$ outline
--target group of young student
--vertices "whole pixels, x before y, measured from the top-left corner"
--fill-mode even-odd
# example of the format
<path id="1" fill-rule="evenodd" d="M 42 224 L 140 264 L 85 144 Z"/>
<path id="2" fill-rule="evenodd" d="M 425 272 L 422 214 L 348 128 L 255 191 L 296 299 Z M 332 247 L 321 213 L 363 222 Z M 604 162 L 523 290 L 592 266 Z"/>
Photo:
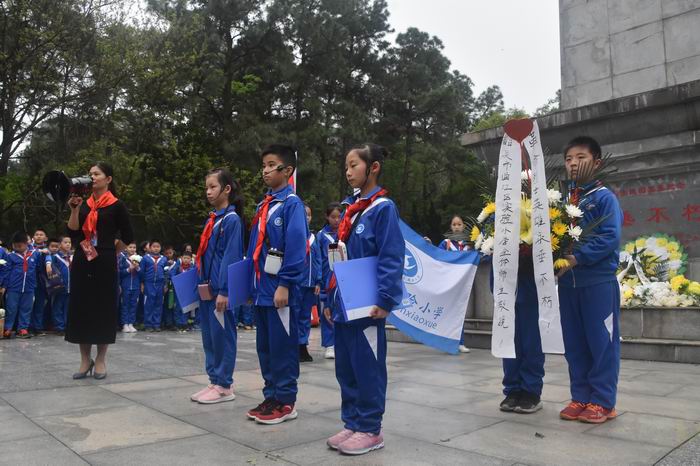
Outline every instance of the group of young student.
<path id="1" fill-rule="evenodd" d="M 326 357 L 335 358 L 336 374 L 341 389 L 343 430 L 328 439 L 328 446 L 346 454 L 361 454 L 383 447 L 381 422 L 384 411 L 387 384 L 385 318 L 401 299 L 404 250 L 397 208 L 378 183 L 386 151 L 376 144 L 364 144 L 351 149 L 346 156 L 346 179 L 357 194 L 346 199 L 344 215 L 340 203 L 332 203 L 326 211 L 327 225 L 316 235 L 309 231 L 311 211 L 287 183 L 297 166 L 294 149 L 285 145 L 271 145 L 261 152 L 263 180 L 268 189 L 251 222 L 247 251 L 243 246 L 247 230 L 244 225 L 239 186 L 225 169 L 214 169 L 206 176 L 206 196 L 213 209 L 205 224 L 197 253 L 199 305 L 206 370 L 210 384 L 190 396 L 191 400 L 205 405 L 234 400 L 232 389 L 237 337 L 235 316 L 228 306 L 227 267 L 247 257 L 252 261 L 252 299 L 256 328 L 256 345 L 263 382 L 263 401 L 247 412 L 247 417 L 259 424 L 277 424 L 298 417 L 296 406 L 300 361 L 311 359 L 307 349 L 311 310 L 315 306 L 322 308 L 322 345 L 327 348 Z M 333 270 L 337 261 L 378 256 L 378 303 L 371 310 L 368 318 L 346 321 Z"/>
<path id="2" fill-rule="evenodd" d="M 7 250 L 0 245 L 0 294 L 4 299 L 6 311 L 3 338 L 9 338 L 16 334 L 18 338 L 29 339 L 33 335 L 45 335 L 45 327 L 50 326 L 57 334 L 63 334 L 64 330 L 70 289 L 70 269 L 72 258 L 72 246 L 70 237 L 48 238 L 44 229 L 37 229 L 31 239 L 26 232 L 15 232 L 10 241 L 11 249 Z"/>
<path id="3" fill-rule="evenodd" d="M 210 405 L 236 399 L 232 389 L 237 347 L 237 327 L 242 317 L 229 308 L 227 267 L 248 257 L 252 262 L 251 307 L 256 329 L 256 346 L 263 382 L 264 401 L 247 412 L 247 417 L 259 424 L 278 424 L 298 417 L 296 406 L 300 361 L 309 360 L 308 345 L 311 310 L 316 305 L 321 311 L 321 342 L 327 358 L 335 358 L 336 377 L 340 386 L 342 430 L 328 439 L 327 446 L 345 454 L 360 455 L 383 447 L 382 420 L 384 414 L 387 384 L 385 319 L 402 298 L 402 280 L 405 248 L 396 206 L 378 183 L 387 151 L 374 143 L 353 147 L 345 157 L 346 179 L 355 194 L 340 202 L 331 202 L 325 212 L 326 224 L 316 235 L 308 231 L 312 213 L 287 182 L 297 167 L 294 149 L 285 145 L 270 145 L 261 152 L 262 177 L 268 191 L 258 206 L 249 228 L 245 226 L 241 189 L 228 170 L 219 167 L 206 174 L 206 197 L 212 209 L 204 225 L 196 255 L 186 247 L 178 259 L 160 253 L 160 243 L 152 240 L 140 263 L 132 259 L 137 247 L 132 243 L 119 259 L 123 331 L 132 331 L 139 299 L 142 294 L 145 328 L 156 330 L 161 325 L 166 277 L 197 268 L 199 301 L 197 320 L 201 333 L 209 384 L 190 396 L 192 401 Z M 621 212 L 615 195 L 595 179 L 577 180 L 573 200 L 583 212 L 582 224 L 601 218 L 594 238 L 566 256 L 570 265 L 558 273 L 563 335 L 571 382 L 572 401 L 559 413 L 562 419 L 598 423 L 614 418 L 619 364 L 619 289 L 615 278 L 621 226 Z M 500 410 L 525 414 L 540 410 L 545 358 L 541 348 L 538 321 L 538 302 L 531 261 L 520 259 L 515 320 L 516 358 L 503 360 L 505 398 L 500 405 Z M 25 311 L 35 292 L 35 269 L 44 269 L 47 274 L 70 267 L 70 242 L 43 242 L 36 235 L 32 244 L 25 238 L 13 238 L 13 253 L 1 255 L 10 265 L 1 277 L 7 300 Z M 347 321 L 333 266 L 340 261 L 377 256 L 377 302 L 366 318 Z M 587 164 L 601 165 L 601 148 L 593 138 L 583 137 L 572 140 L 565 150 L 565 164 L 571 179 Z M 468 243 L 447 239 L 439 247 L 454 251 L 469 250 Z M 456 215 L 450 223 L 454 234 L 464 230 L 464 221 Z M 18 326 L 20 333 L 30 325 L 30 314 L 22 311 Z M 176 325 L 185 325 L 180 311 L 172 316 Z"/>

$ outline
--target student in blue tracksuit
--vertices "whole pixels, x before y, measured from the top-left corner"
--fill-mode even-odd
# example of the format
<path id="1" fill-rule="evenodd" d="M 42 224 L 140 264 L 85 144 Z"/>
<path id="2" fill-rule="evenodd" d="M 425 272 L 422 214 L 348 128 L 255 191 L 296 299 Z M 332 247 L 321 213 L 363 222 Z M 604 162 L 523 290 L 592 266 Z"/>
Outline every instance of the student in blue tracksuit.
<path id="1" fill-rule="evenodd" d="M 439 248 L 450 251 L 462 251 L 469 250 L 469 247 L 466 241 L 460 240 L 453 240 L 445 238 L 438 246 Z M 465 224 L 462 218 L 458 215 L 454 215 L 451 220 L 450 227 L 452 233 L 463 233 L 465 230 Z M 471 351 L 465 346 L 464 335 L 464 330 L 461 335 L 460 341 L 458 349 L 460 353 L 468 353 Z"/>
<path id="2" fill-rule="evenodd" d="M 43 228 L 36 229 L 29 250 L 38 250 L 41 254 L 36 271 L 37 276 L 34 300 L 29 327 L 31 332 L 37 335 L 45 335 L 45 327 L 47 308 L 51 306 L 47 288 L 48 279 L 47 274 L 47 269 L 50 268 L 50 256 L 47 262 L 47 257 L 51 254 L 48 248 L 48 236 Z"/>
<path id="3" fill-rule="evenodd" d="M 3 273 L 0 288 L 5 290 L 5 300 L 6 312 L 4 330 L 4 338 L 10 338 L 15 324 L 17 329 L 17 337 L 22 338 L 31 338 L 28 329 L 30 322 L 37 279 L 36 269 L 40 262 L 42 253 L 37 250 L 30 250 L 28 246 L 28 237 L 25 232 L 14 233 L 11 241 L 12 245 L 12 252 L 7 255 L 5 269 Z"/>
<path id="4" fill-rule="evenodd" d="M 253 301 L 255 308 L 256 330 L 256 347 L 262 374 L 265 384 L 263 389 L 264 401 L 247 413 L 248 417 L 264 424 L 275 424 L 296 418 L 297 379 L 299 375 L 298 320 L 300 301 L 300 286 L 303 282 L 306 257 L 306 246 L 309 235 L 303 203 L 288 184 L 288 180 L 296 168 L 296 157 L 293 148 L 283 145 L 271 145 L 264 149 L 261 156 L 264 182 L 269 189 L 263 201 L 259 204 L 253 221 L 247 256 L 252 259 L 254 268 Z"/>
<path id="5" fill-rule="evenodd" d="M 322 276 L 321 261 L 321 254 L 319 245 L 314 234 L 310 233 L 307 242 L 308 253 L 304 273 L 304 277 L 301 289 L 301 303 L 299 319 L 299 358 L 300 362 L 312 362 L 313 358 L 308 351 L 308 346 L 311 324 L 312 308 L 317 305 L 320 293 Z M 307 224 L 310 225 L 312 218 L 312 212 L 309 206 L 305 204 L 305 212 L 307 220 Z"/>
<path id="6" fill-rule="evenodd" d="M 130 259 L 135 256 L 137 251 L 136 243 L 130 243 L 125 250 L 120 255 L 118 259 L 118 263 L 121 293 L 120 298 L 120 315 L 123 333 L 134 333 L 137 331 L 134 325 L 136 321 L 136 313 L 142 282 L 140 273 L 140 264 L 136 257 L 135 260 Z"/>
<path id="7" fill-rule="evenodd" d="M 381 425 L 384 412 L 387 386 L 385 320 L 393 308 L 401 302 L 403 289 L 402 281 L 405 251 L 405 243 L 400 229 L 398 211 L 394 203 L 386 197 L 387 192 L 377 184 L 387 150 L 374 144 L 364 144 L 351 149 L 346 156 L 346 177 L 351 187 L 360 190 L 359 194 L 348 199 L 348 207 L 340 224 L 338 238 L 346 245 L 348 259 L 356 259 L 373 256 L 377 256 L 378 303 L 371 309 L 369 317 L 346 322 L 342 302 L 336 286 L 333 295 L 333 319 L 335 327 L 336 376 L 341 388 L 341 415 L 345 429 L 327 440 L 328 446 L 344 454 L 359 455 L 384 447 Z"/>
<path id="8" fill-rule="evenodd" d="M 152 240 L 149 246 L 150 252 L 144 256 L 140 264 L 140 273 L 144 288 L 144 322 L 145 330 L 152 332 L 161 330 L 161 322 L 163 306 L 163 296 L 165 284 L 165 268 L 167 264 L 167 257 L 160 255 L 161 249 L 160 241 L 156 240 Z"/>
<path id="9" fill-rule="evenodd" d="M 572 401 L 560 414 L 560 418 L 591 423 L 602 423 L 617 416 L 615 409 L 620 356 L 619 323 L 620 293 L 616 275 L 619 259 L 619 250 L 623 215 L 617 197 L 596 179 L 595 172 L 602 164 L 600 145 L 592 138 L 585 136 L 573 139 L 565 149 L 565 166 L 570 179 L 574 180 L 575 185 L 570 194 L 570 203 L 579 207 L 583 214 L 577 226 L 584 227 L 593 221 L 602 220 L 592 231 L 591 239 L 576 244 L 572 254 L 565 256 L 570 265 L 559 271 L 559 294 L 565 354 L 569 367 Z"/>
<path id="10" fill-rule="evenodd" d="M 520 256 L 519 262 L 515 308 L 515 334 L 514 338 L 516 358 L 503 358 L 502 364 L 504 373 L 503 382 L 503 392 L 506 397 L 500 404 L 500 411 L 528 414 L 536 412 L 542 408 L 541 396 L 543 384 L 545 356 L 542 351 L 539 327 L 539 310 L 532 258 L 531 256 Z"/>
<path id="11" fill-rule="evenodd" d="M 161 324 L 163 329 L 168 330 L 174 330 L 177 328 L 176 317 L 176 300 L 174 295 L 174 291 L 171 279 L 172 279 L 172 272 L 177 262 L 171 246 L 170 249 L 166 249 L 166 253 L 165 256 L 167 260 L 165 268 L 164 294 L 162 318 Z"/>
<path id="12" fill-rule="evenodd" d="M 321 254 L 322 284 L 319 313 L 321 332 L 321 345 L 326 348 L 325 359 L 335 359 L 335 353 L 334 347 L 335 343 L 335 339 L 333 325 L 331 320 L 323 315 L 323 310 L 330 307 L 330 305 L 327 293 L 332 275 L 328 257 L 329 247 L 331 244 L 336 245 L 338 240 L 337 233 L 342 214 L 342 208 L 340 202 L 331 202 L 326 209 L 326 224 L 317 234 L 317 240 Z"/>
<path id="13" fill-rule="evenodd" d="M 51 257 L 52 271 L 59 274 L 63 285 L 62 289 L 54 294 L 51 300 L 51 304 L 52 308 L 51 317 L 53 329 L 58 335 L 63 335 L 65 331 L 65 327 L 70 291 L 70 271 L 72 259 L 71 248 L 72 250 L 72 243 L 69 236 L 64 236 L 59 239 L 59 249 Z"/>
<path id="14" fill-rule="evenodd" d="M 205 404 L 213 404 L 233 400 L 235 397 L 232 388 L 237 346 L 237 333 L 235 315 L 229 307 L 228 298 L 228 266 L 243 259 L 243 200 L 240 187 L 227 169 L 219 168 L 210 171 L 206 177 L 206 198 L 214 210 L 210 213 L 201 236 L 196 263 L 198 274 L 200 300 L 199 307 L 203 347 L 205 354 L 205 367 L 210 381 L 209 385 L 191 396 L 190 400 Z"/>
<path id="15" fill-rule="evenodd" d="M 182 273 L 186 272 L 192 268 L 192 253 L 185 250 L 177 260 L 175 260 L 173 265 L 169 271 L 171 284 L 173 278 Z M 177 299 L 175 299 L 174 314 L 174 323 L 181 332 L 188 330 L 188 317 L 189 313 L 183 313 L 182 308 Z"/>

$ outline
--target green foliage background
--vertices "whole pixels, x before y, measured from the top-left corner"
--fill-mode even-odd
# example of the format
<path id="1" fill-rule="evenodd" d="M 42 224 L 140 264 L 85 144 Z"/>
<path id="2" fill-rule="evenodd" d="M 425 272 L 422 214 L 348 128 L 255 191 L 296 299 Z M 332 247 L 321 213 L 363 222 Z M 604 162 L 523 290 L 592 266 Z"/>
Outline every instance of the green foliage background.
<path id="1" fill-rule="evenodd" d="M 321 227 L 326 203 L 344 198 L 348 191 L 344 178 L 344 155 L 354 144 L 370 141 L 385 145 L 391 154 L 384 168 L 383 182 L 399 205 L 402 217 L 415 229 L 439 241 L 453 214 L 475 215 L 482 206 L 477 187 L 486 174 L 485 167 L 458 143 L 461 133 L 501 125 L 506 118 L 523 112 L 503 109 L 503 96 L 496 85 L 475 97 L 471 80 L 451 67 L 439 39 L 414 28 L 399 32 L 392 43 L 389 11 L 384 0 L 147 0 L 11 0 L 0 7 L 0 126 L 0 237 L 8 237 L 14 230 L 44 227 L 53 235 L 62 233 L 67 215 L 66 207 L 53 205 L 40 193 L 40 179 L 50 169 L 60 169 L 71 175 L 84 174 L 95 160 L 109 161 L 115 168 L 118 194 L 129 206 L 140 241 L 154 236 L 177 245 L 195 241 L 208 208 L 204 198 L 204 173 L 213 166 L 227 166 L 241 182 L 246 196 L 248 219 L 264 189 L 259 174 L 258 153 L 271 142 L 291 143 L 299 149 L 298 191 L 315 212 L 314 229 Z"/>

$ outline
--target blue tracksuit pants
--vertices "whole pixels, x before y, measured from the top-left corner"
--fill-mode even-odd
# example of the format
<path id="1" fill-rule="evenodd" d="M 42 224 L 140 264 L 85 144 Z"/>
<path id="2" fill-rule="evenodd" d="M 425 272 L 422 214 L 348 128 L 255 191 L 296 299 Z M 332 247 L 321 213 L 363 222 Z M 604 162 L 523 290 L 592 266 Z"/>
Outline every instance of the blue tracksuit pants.
<path id="1" fill-rule="evenodd" d="M 516 358 L 504 358 L 502 362 L 504 371 L 503 384 L 503 393 L 507 395 L 512 392 L 519 391 L 525 391 L 541 397 L 543 384 L 545 356 L 542 351 L 540 334 L 538 322 L 539 318 L 537 292 L 534 280 L 519 279 L 515 308 L 515 346 Z"/>
<path id="2" fill-rule="evenodd" d="M 152 285 L 146 286 L 144 296 L 144 324 L 146 328 L 160 328 L 163 308 L 163 284 L 158 285 Z"/>
<path id="3" fill-rule="evenodd" d="M 571 396 L 574 401 L 598 404 L 608 409 L 615 407 L 620 358 L 619 321 L 620 305 L 620 290 L 617 282 L 614 278 L 610 281 L 585 287 L 572 288 L 559 286 L 559 294 L 563 335 L 565 350 L 565 356 L 569 366 Z"/>
<path id="4" fill-rule="evenodd" d="M 32 315 L 34 296 L 34 290 L 22 292 L 16 291 L 7 291 L 5 294 L 5 300 L 6 312 L 4 330 L 12 330 L 16 323 L 17 330 L 28 329 Z"/>
<path id="5" fill-rule="evenodd" d="M 44 330 L 45 324 L 45 310 L 49 301 L 49 297 L 45 286 L 42 279 L 38 278 L 37 281 L 37 285 L 35 291 L 33 307 L 31 314 L 30 325 L 31 328 L 38 331 Z"/>
<path id="6" fill-rule="evenodd" d="M 235 367 L 237 344 L 237 332 L 235 314 L 230 310 L 223 311 L 225 327 L 222 327 L 215 315 L 215 301 L 200 301 L 199 308 L 203 348 L 205 353 L 205 367 L 211 384 L 218 385 L 224 388 L 230 388 L 233 383 L 233 374 Z"/>
<path id="7" fill-rule="evenodd" d="M 265 399 L 275 399 L 284 404 L 295 404 L 297 394 L 297 380 L 299 376 L 298 322 L 299 306 L 294 305 L 281 309 L 265 306 L 255 306 L 256 332 L 256 346 L 262 375 L 265 383 L 263 392 Z"/>
<path id="8" fill-rule="evenodd" d="M 136 312 L 138 304 L 140 292 L 139 289 L 130 290 L 122 289 L 121 297 L 120 310 L 121 321 L 122 325 L 127 324 L 134 324 L 136 321 Z"/>
<path id="9" fill-rule="evenodd" d="M 243 324 L 245 326 L 254 326 L 254 313 L 253 306 L 248 304 L 244 304 L 242 305 L 236 306 L 237 317 L 239 324 Z"/>
<path id="10" fill-rule="evenodd" d="M 52 311 L 51 316 L 53 329 L 62 333 L 65 329 L 69 298 L 69 293 L 59 293 L 52 297 Z"/>
<path id="11" fill-rule="evenodd" d="M 319 309 L 319 315 L 321 331 L 321 345 L 326 348 L 331 347 L 335 345 L 335 332 L 334 327 L 325 317 L 323 312 L 324 308 L 328 305 L 323 297 L 320 299 L 322 309 Z"/>
<path id="12" fill-rule="evenodd" d="M 299 335 L 299 345 L 308 345 L 311 326 L 312 307 L 316 305 L 317 297 L 314 292 L 314 288 L 303 287 L 301 290 L 301 305 L 299 315 L 298 331 Z"/>
<path id="13" fill-rule="evenodd" d="M 381 424 L 385 408 L 387 381 L 386 357 L 387 345 L 385 330 L 385 320 L 362 319 L 348 323 L 335 322 L 335 357 L 336 376 L 341 388 L 341 417 L 346 428 L 353 431 L 377 433 L 381 430 Z"/>

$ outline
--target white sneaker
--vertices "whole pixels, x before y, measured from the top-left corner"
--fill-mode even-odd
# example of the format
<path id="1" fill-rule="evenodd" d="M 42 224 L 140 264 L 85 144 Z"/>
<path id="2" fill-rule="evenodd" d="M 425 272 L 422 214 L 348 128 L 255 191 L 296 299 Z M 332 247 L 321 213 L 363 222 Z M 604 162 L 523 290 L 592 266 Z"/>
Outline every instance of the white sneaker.
<path id="1" fill-rule="evenodd" d="M 136 333 L 137 331 L 137 329 L 132 325 L 134 324 L 129 324 L 130 332 L 132 333 Z"/>
<path id="2" fill-rule="evenodd" d="M 130 333 L 130 329 L 128 324 L 124 324 L 122 329 L 122 333 Z"/>
<path id="3" fill-rule="evenodd" d="M 335 355 L 334 346 L 329 346 L 331 347 L 327 347 L 325 354 L 325 359 L 335 359 Z"/>
<path id="4" fill-rule="evenodd" d="M 463 345 L 459 345 L 459 347 L 458 349 L 460 353 L 470 353 L 470 349 Z"/>

